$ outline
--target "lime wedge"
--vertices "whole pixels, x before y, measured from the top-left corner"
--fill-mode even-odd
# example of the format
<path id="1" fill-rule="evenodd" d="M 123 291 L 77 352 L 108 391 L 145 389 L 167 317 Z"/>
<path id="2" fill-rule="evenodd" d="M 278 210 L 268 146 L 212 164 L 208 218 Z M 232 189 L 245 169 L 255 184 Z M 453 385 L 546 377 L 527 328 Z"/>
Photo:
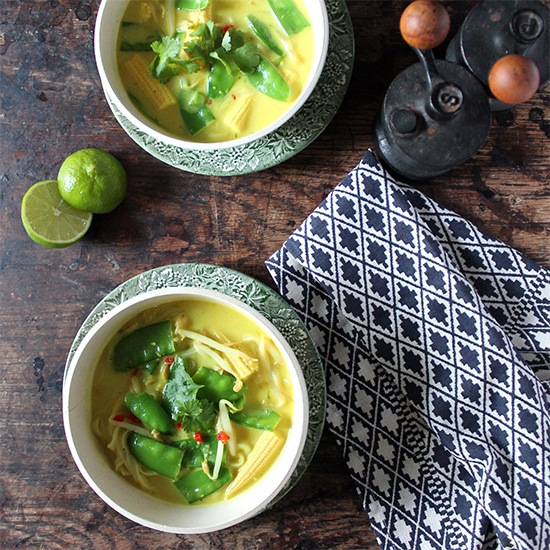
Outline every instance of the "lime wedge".
<path id="1" fill-rule="evenodd" d="M 25 194 L 22 201 L 21 216 L 23 225 L 31 239 L 43 246 L 51 248 L 63 248 L 73 244 L 83 237 L 89 228 L 93 217 L 92 213 L 75 209 L 63 200 L 59 192 L 57 180 L 46 180 L 34 184 Z"/>

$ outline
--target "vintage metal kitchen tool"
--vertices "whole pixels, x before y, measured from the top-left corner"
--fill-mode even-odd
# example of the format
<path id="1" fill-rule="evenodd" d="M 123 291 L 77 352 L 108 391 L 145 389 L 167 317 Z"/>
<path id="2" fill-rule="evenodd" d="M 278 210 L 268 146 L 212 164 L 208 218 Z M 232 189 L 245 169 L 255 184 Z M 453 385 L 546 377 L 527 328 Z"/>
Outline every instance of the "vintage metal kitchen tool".
<path id="1" fill-rule="evenodd" d="M 504 31 L 501 25 L 488 25 L 490 29 L 505 35 L 506 40 L 495 38 L 498 49 L 487 37 L 484 42 L 491 51 L 488 62 L 482 63 L 484 52 L 471 45 L 473 32 L 468 25 L 462 29 L 458 40 L 451 42 L 447 60 L 436 60 L 432 50 L 446 39 L 450 26 L 449 16 L 442 4 L 431 0 L 417 0 L 406 8 L 401 17 L 400 28 L 403 37 L 416 53 L 421 62 L 407 68 L 394 79 L 387 92 L 375 124 L 375 148 L 388 167 L 402 176 L 412 179 L 430 178 L 444 173 L 473 156 L 483 144 L 490 129 L 493 110 L 525 101 L 534 95 L 541 79 L 537 63 L 548 65 L 548 58 L 542 54 L 540 43 L 544 46 L 548 31 L 543 10 L 535 11 L 536 0 L 494 1 L 482 2 L 489 5 L 475 13 L 471 24 L 475 26 L 478 18 L 494 15 L 492 8 L 498 4 L 513 4 L 516 10 L 502 9 L 508 21 Z M 514 36 L 514 48 L 502 45 L 505 41 L 512 42 L 510 36 Z M 536 61 L 523 55 L 526 51 L 535 56 Z M 529 48 L 524 44 L 529 36 L 533 36 Z M 470 66 L 476 66 L 477 74 Z"/>
<path id="2" fill-rule="evenodd" d="M 492 110 L 501 110 L 510 108 L 510 102 L 500 101 L 494 92 L 489 89 L 489 76 L 496 63 L 506 56 L 512 55 L 525 57 L 524 63 L 532 70 L 538 70 L 540 83 L 546 82 L 550 77 L 550 11 L 546 5 L 537 0 L 484 0 L 475 6 L 465 19 L 458 32 L 448 45 L 446 59 L 452 62 L 461 64 L 474 74 L 486 87 L 489 95 Z M 514 103 L 521 103 L 529 97 L 520 95 L 520 91 L 515 85 L 512 89 L 515 95 L 510 96 Z M 529 67 L 527 60 L 537 68 Z M 539 87 L 532 82 L 532 89 Z M 517 63 L 522 61 L 516 57 Z"/>

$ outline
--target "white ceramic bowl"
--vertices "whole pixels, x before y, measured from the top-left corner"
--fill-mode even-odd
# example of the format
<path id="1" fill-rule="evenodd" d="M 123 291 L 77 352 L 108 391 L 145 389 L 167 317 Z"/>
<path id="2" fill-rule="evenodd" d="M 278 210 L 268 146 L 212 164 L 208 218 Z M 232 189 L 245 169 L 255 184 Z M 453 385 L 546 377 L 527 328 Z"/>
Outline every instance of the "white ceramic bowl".
<path id="1" fill-rule="evenodd" d="M 63 389 L 63 417 L 66 436 L 73 457 L 82 475 L 94 491 L 110 506 L 124 516 L 144 526 L 167 532 L 188 534 L 210 532 L 234 525 L 258 514 L 266 508 L 285 487 L 297 466 L 305 443 L 308 429 L 308 396 L 303 373 L 292 349 L 277 329 L 254 309 L 236 299 L 215 291 L 199 288 L 167 288 L 143 293 L 115 307 L 93 326 L 83 339 L 73 355 L 67 371 Z M 262 478 L 238 495 L 225 502 L 210 504 L 189 505 L 171 503 L 152 496 L 138 488 L 114 470 L 92 429 L 91 388 L 95 365 L 102 352 L 117 330 L 142 311 L 164 304 L 190 298 L 217 302 L 236 309 L 262 327 L 277 345 L 289 368 L 294 389 L 294 416 L 287 438 L 278 458 Z"/>
<path id="2" fill-rule="evenodd" d="M 307 100 L 317 84 L 326 60 L 329 38 L 329 24 L 325 0 L 303 0 L 314 31 L 314 56 L 311 70 L 301 94 L 283 115 L 262 130 L 235 140 L 212 143 L 205 143 L 185 140 L 174 136 L 155 125 L 139 111 L 129 97 L 124 87 L 117 67 L 116 48 L 118 32 L 122 17 L 128 4 L 128 0 L 102 0 L 99 8 L 95 26 L 95 58 L 103 88 L 107 96 L 124 117 L 141 131 L 162 143 L 190 150 L 216 150 L 235 147 L 250 143 L 275 131 L 294 116 Z"/>

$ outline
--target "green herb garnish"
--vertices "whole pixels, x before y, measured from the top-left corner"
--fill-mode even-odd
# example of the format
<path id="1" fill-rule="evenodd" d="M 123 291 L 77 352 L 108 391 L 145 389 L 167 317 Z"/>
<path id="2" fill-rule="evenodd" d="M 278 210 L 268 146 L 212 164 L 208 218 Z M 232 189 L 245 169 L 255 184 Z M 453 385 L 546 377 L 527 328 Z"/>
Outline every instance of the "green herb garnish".
<path id="1" fill-rule="evenodd" d="M 207 433 L 213 430 L 217 413 L 212 403 L 205 399 L 197 399 L 197 392 L 203 387 L 195 383 L 187 371 L 182 357 L 176 356 L 170 371 L 170 377 L 163 390 L 163 403 L 170 412 L 172 419 L 179 423 L 182 429 L 187 432 L 197 432 Z"/>
<path id="2" fill-rule="evenodd" d="M 195 72 L 200 69 L 200 65 L 193 59 L 183 59 L 179 58 L 180 46 L 180 40 L 177 38 L 171 38 L 165 35 L 161 41 L 156 41 L 151 44 L 151 48 L 157 55 L 150 64 L 150 68 L 152 76 L 164 84 L 170 80 L 174 76 L 179 74 L 178 68 L 181 68 L 188 72 Z"/>
<path id="3" fill-rule="evenodd" d="M 156 41 L 150 46 L 157 55 L 151 63 L 151 74 L 163 83 L 167 82 L 181 71 L 186 72 L 195 72 L 203 67 L 208 69 L 217 61 L 222 62 L 228 73 L 236 76 L 240 72 L 252 74 L 260 62 L 259 48 L 256 43 L 248 41 L 244 33 L 232 27 L 221 27 L 212 21 L 208 21 L 199 25 L 190 35 L 190 39 L 182 43 L 181 38 L 164 36 L 161 41 Z M 179 55 L 182 50 L 188 54 L 189 58 L 183 58 Z"/>

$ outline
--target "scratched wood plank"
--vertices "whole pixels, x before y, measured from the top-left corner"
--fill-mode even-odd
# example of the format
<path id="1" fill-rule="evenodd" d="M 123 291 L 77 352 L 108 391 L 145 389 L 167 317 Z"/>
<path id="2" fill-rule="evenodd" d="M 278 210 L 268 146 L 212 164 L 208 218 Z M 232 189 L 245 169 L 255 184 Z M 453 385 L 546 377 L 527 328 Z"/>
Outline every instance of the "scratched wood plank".
<path id="1" fill-rule="evenodd" d="M 0 364 L 0 547 L 87 548 L 277 549 L 282 548 L 335 549 L 377 548 L 376 542 L 337 447 L 327 431 L 309 469 L 291 493 L 270 511 L 237 527 L 210 535 L 180 536 L 154 532 L 127 521 L 104 504 L 84 482 L 72 460 L 64 438 L 61 414 L 61 390 L 66 354 L 79 327 L 96 303 L 123 281 L 149 268 L 179 262 L 210 262 L 238 269 L 274 287 L 263 263 L 372 146 L 372 125 L 388 85 L 398 73 L 417 59 L 397 35 L 398 19 L 406 1 L 347 0 L 356 36 L 356 61 L 351 85 L 341 109 L 324 133 L 310 146 L 280 166 L 259 173 L 226 178 L 191 175 L 167 166 L 144 153 L 119 127 L 105 102 L 93 58 L 93 24 L 98 4 L 97 0 L 2 0 L 0 8 Z M 488 141 L 474 158 L 442 177 L 415 186 L 550 268 L 550 201 L 548 184 L 550 173 L 550 89 L 548 85 L 529 102 L 495 118 Z M 91 146 L 101 147 L 114 153 L 127 169 L 130 183 L 127 199 L 115 212 L 95 217 L 90 233 L 79 244 L 64 250 L 44 250 L 27 239 L 19 218 L 19 205 L 24 192 L 36 180 L 54 178 L 63 159 L 74 150 Z M 474 2 L 447 2 L 455 29 Z"/>

